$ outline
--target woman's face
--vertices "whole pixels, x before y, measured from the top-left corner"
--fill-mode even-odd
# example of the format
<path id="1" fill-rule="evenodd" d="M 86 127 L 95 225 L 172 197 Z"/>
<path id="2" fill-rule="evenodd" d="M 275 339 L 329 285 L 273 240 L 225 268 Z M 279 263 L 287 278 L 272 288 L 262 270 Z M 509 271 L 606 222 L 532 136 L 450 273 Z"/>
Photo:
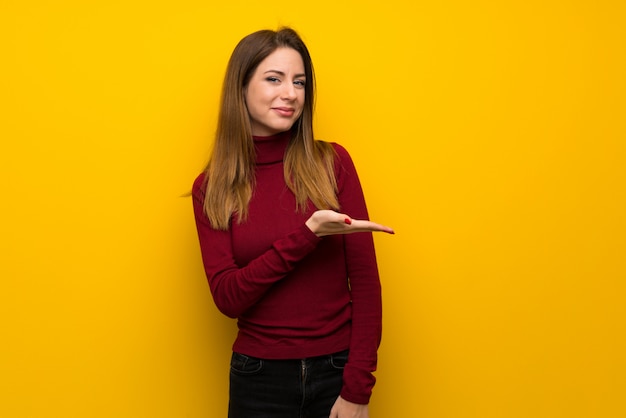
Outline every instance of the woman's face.
<path id="1" fill-rule="evenodd" d="M 269 55 L 259 64 L 245 89 L 245 99 L 250 119 L 253 136 L 268 136 L 289 130 L 302 113 L 305 94 L 305 85 L 306 81 L 303 61 L 299 53 L 292 48 L 280 47 Z"/>

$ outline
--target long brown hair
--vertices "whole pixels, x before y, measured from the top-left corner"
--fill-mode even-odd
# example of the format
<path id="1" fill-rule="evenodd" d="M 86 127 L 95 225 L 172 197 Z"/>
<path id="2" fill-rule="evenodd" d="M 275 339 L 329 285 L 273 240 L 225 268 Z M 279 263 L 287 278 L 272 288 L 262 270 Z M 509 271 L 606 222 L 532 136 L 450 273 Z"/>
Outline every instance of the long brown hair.
<path id="1" fill-rule="evenodd" d="M 283 28 L 277 31 L 262 30 L 244 37 L 235 48 L 229 60 L 224 82 L 214 146 L 209 162 L 205 169 L 206 192 L 204 203 L 204 210 L 213 228 L 221 230 L 228 230 L 232 214 L 236 214 L 239 222 L 246 219 L 254 185 L 255 152 L 249 116 L 245 101 L 245 89 L 258 65 L 279 47 L 293 48 L 301 55 L 304 65 L 306 81 L 303 112 L 291 128 L 292 136 L 286 151 L 284 161 L 284 174 L 286 183 L 296 197 L 297 206 L 295 210 L 304 211 L 309 199 L 319 209 L 340 209 L 336 195 L 337 188 L 333 167 L 335 153 L 329 143 L 314 140 L 313 129 L 313 112 L 315 100 L 315 82 L 312 62 L 307 47 L 295 31 L 289 28 Z"/>

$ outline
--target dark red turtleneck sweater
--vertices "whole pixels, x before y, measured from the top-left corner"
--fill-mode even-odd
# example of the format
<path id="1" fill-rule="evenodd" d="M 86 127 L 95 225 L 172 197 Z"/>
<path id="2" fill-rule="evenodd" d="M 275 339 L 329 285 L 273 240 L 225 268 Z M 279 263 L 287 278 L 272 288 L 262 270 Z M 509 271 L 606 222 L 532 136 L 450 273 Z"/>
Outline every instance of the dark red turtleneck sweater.
<path id="1" fill-rule="evenodd" d="M 379 278 L 371 232 L 317 237 L 304 224 L 315 209 L 311 203 L 305 213 L 296 212 L 295 197 L 285 184 L 283 170 L 283 157 L 291 134 L 287 132 L 275 136 L 254 138 L 257 158 L 255 190 L 249 205 L 249 218 L 239 225 L 235 220 L 228 231 L 219 231 L 212 228 L 203 212 L 204 173 L 198 177 L 193 186 L 193 204 L 204 266 L 215 303 L 225 315 L 238 319 L 239 332 L 232 350 L 251 356 L 269 359 L 297 359 L 328 354 L 350 348 L 349 360 L 344 370 L 342 397 L 350 402 L 368 404 L 375 378 L 372 374 L 376 367 L 378 347 L 381 335 L 381 299 Z M 338 144 L 332 144 L 337 154 L 335 168 L 341 212 L 355 219 L 367 219 L 368 215 L 362 191 L 355 168 L 347 151 Z"/>

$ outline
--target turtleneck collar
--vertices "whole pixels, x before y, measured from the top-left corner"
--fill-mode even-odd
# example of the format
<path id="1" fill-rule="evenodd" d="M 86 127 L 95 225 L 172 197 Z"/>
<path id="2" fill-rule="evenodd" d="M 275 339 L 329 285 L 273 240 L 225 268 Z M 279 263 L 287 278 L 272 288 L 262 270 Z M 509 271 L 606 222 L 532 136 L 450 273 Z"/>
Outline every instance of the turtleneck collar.
<path id="1" fill-rule="evenodd" d="M 283 161 L 285 151 L 292 135 L 290 130 L 270 136 L 253 136 L 256 154 L 256 164 L 269 164 Z"/>

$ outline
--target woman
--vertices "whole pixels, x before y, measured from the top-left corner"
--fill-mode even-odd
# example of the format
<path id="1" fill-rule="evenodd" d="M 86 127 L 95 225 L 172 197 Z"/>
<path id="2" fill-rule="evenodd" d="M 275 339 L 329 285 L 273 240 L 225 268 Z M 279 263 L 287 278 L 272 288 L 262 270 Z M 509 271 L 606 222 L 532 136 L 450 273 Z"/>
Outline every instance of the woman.
<path id="1" fill-rule="evenodd" d="M 253 33 L 240 41 L 230 59 L 225 78 L 214 148 L 207 168 L 195 181 L 192 194 L 196 221 L 204 266 L 215 303 L 225 315 L 238 319 L 238 335 L 234 343 L 231 363 L 229 418 L 368 417 L 367 406 L 375 380 L 372 374 L 376 367 L 376 355 L 381 333 L 381 305 L 380 286 L 371 231 L 393 232 L 391 228 L 368 221 L 366 207 L 358 177 L 349 155 L 341 146 L 314 140 L 312 125 L 314 97 L 314 76 L 309 51 L 294 30 L 285 27 L 277 32 L 266 30 Z"/>

